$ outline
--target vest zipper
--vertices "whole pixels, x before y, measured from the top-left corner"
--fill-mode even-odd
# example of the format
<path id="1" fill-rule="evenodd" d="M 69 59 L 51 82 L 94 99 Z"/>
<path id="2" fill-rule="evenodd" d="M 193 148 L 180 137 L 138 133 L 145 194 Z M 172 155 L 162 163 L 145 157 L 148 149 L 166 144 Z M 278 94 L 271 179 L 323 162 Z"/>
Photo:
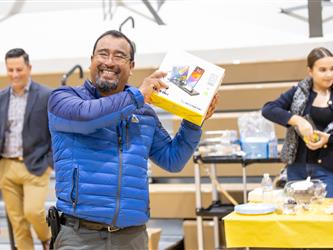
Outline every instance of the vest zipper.
<path id="1" fill-rule="evenodd" d="M 116 201 L 116 208 L 115 213 L 112 223 L 115 227 L 119 213 L 120 201 L 121 181 L 122 173 L 122 155 L 123 151 L 122 142 L 122 138 L 120 132 L 118 131 L 118 146 L 119 164 L 118 181 L 118 185 Z"/>
<path id="2" fill-rule="evenodd" d="M 78 169 L 79 168 L 75 167 L 73 173 L 73 184 L 71 192 L 72 207 L 74 208 L 75 211 L 76 207 L 78 198 Z M 75 189 L 75 197 L 73 197 L 73 193 Z"/>

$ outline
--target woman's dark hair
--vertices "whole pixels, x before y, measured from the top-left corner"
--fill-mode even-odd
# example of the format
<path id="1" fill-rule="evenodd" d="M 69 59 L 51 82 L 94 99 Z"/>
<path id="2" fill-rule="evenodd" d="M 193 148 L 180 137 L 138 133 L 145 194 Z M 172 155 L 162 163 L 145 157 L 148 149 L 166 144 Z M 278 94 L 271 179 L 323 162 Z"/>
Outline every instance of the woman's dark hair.
<path id="1" fill-rule="evenodd" d="M 333 57 L 333 54 L 327 49 L 323 47 L 317 47 L 319 48 L 314 48 L 309 54 L 307 58 L 307 66 L 311 69 L 312 69 L 316 61 L 322 58 L 327 57 Z"/>
<path id="2" fill-rule="evenodd" d="M 30 64 L 29 57 L 29 55 L 21 48 L 15 48 L 10 50 L 6 53 L 5 57 L 5 61 L 10 58 L 17 58 L 22 56 L 24 59 L 25 64 L 28 65 Z"/>
<path id="3" fill-rule="evenodd" d="M 98 37 L 94 45 L 93 50 L 93 55 L 94 55 L 98 41 L 104 37 L 108 35 L 112 36 L 113 37 L 120 38 L 124 38 L 129 44 L 131 49 L 130 54 L 130 60 L 133 61 L 134 61 L 135 50 L 135 46 L 134 44 L 127 36 L 120 32 L 116 30 L 110 30 L 103 33 L 103 34 Z"/>

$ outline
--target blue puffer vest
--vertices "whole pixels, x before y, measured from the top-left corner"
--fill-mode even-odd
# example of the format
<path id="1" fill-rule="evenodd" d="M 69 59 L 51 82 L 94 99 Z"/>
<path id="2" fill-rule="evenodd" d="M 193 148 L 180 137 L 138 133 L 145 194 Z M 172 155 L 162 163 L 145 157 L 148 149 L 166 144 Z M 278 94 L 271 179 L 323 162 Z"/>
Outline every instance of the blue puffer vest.
<path id="1" fill-rule="evenodd" d="M 116 226 L 122 228 L 146 223 L 149 218 L 149 197 L 147 169 L 148 158 L 164 169 L 173 172 L 180 171 L 192 155 L 200 139 L 201 133 L 201 128 L 184 120 L 176 136 L 172 139 L 161 125 L 153 109 L 148 105 L 144 104 L 142 95 L 138 89 L 126 86 L 124 91 L 107 97 L 101 97 L 88 80 L 82 86 L 74 88 L 70 87 L 62 87 L 54 91 L 49 100 L 49 125 L 52 137 L 52 142 L 56 176 L 57 208 L 64 213 L 84 219 Z"/>

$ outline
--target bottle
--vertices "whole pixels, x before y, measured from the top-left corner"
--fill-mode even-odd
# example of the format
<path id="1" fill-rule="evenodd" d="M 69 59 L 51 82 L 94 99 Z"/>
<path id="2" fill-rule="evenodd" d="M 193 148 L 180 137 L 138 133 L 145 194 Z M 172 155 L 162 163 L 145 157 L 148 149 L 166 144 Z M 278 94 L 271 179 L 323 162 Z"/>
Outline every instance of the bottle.
<path id="1" fill-rule="evenodd" d="M 262 201 L 266 203 L 268 202 L 272 202 L 272 198 L 273 184 L 272 180 L 269 175 L 269 173 L 264 173 L 261 183 L 262 193 Z"/>

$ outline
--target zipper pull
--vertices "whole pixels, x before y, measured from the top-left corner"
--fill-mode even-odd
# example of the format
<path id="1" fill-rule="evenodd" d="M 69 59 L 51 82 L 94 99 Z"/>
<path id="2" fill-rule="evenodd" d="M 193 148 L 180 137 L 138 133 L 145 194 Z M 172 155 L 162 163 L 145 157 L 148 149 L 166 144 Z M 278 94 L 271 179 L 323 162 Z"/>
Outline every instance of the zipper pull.
<path id="1" fill-rule="evenodd" d="M 122 150 L 122 139 L 120 135 L 118 137 L 118 142 L 120 150 L 121 152 Z"/>
<path id="2" fill-rule="evenodd" d="M 126 136 L 126 146 L 127 150 L 129 147 L 129 122 L 127 122 L 126 125 L 126 134 L 125 132 Z"/>
<path id="3" fill-rule="evenodd" d="M 133 114 L 131 118 L 131 122 L 134 123 L 139 123 L 139 119 L 137 118 L 138 117 Z"/>

